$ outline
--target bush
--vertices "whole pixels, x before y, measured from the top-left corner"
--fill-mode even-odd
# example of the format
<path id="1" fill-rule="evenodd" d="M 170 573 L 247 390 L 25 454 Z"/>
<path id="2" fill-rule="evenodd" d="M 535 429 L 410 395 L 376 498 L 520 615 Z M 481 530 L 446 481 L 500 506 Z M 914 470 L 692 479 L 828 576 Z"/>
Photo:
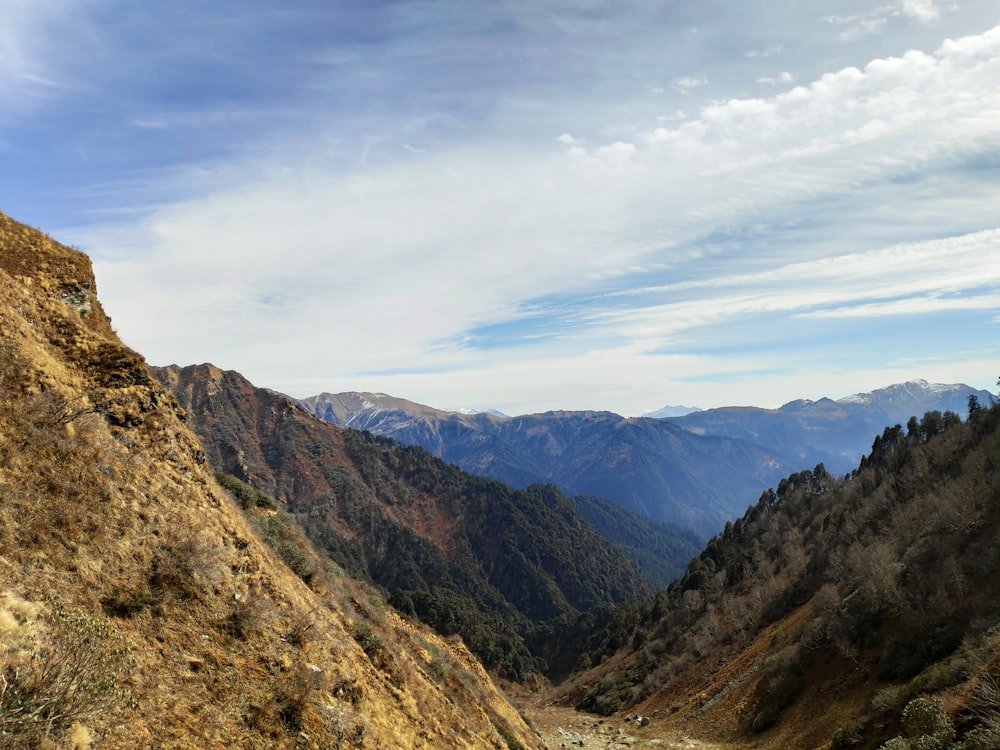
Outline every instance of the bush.
<path id="1" fill-rule="evenodd" d="M 756 732 L 763 732 L 776 724 L 781 712 L 793 703 L 801 694 L 804 688 L 804 681 L 801 675 L 794 673 L 788 673 L 773 681 L 769 684 L 765 696 L 761 702 L 760 709 L 752 721 L 751 727 Z"/>
<path id="2" fill-rule="evenodd" d="M 373 631 L 369 623 L 365 622 L 361 622 L 354 625 L 351 632 L 352 636 L 359 644 L 369 657 L 373 657 L 381 651 L 384 644 L 382 638 Z"/>
<path id="3" fill-rule="evenodd" d="M 261 508 L 275 510 L 276 506 L 273 499 L 255 490 L 235 477 L 218 472 L 213 475 L 218 483 L 231 494 L 243 510 L 249 510 L 253 508 Z"/>
<path id="4" fill-rule="evenodd" d="M 918 697 L 909 702 L 903 712 L 902 719 L 903 729 L 908 737 L 915 738 L 925 735 L 931 735 L 952 726 L 950 719 L 944 709 L 943 701 L 937 697 Z"/>
<path id="5" fill-rule="evenodd" d="M 863 739 L 864 734 L 863 727 L 860 723 L 855 721 L 841 727 L 835 731 L 831 744 L 831 750 L 848 750 L 859 746 Z"/>
<path id="6" fill-rule="evenodd" d="M 37 747 L 57 738 L 74 723 L 81 722 L 113 707 L 135 705 L 130 692 L 121 686 L 123 676 L 131 666 L 129 652 L 111 622 L 85 612 L 67 609 L 56 600 L 50 603 L 47 632 L 30 632 L 26 626 L 4 634 L 0 667 L 3 684 L 0 690 L 0 744 L 9 750 Z"/>

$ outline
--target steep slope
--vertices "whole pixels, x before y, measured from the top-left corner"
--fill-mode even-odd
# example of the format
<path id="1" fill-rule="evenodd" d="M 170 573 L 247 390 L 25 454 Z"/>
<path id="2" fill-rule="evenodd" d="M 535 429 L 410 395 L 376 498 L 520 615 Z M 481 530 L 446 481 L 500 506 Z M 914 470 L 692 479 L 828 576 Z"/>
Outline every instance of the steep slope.
<path id="1" fill-rule="evenodd" d="M 324 394 L 298 402 L 306 409 L 332 423 L 359 427 L 408 445 L 417 445 L 466 470 L 522 488 L 536 482 L 551 482 L 567 493 L 607 497 L 650 519 L 690 529 L 706 537 L 716 532 L 766 486 L 775 482 L 790 469 L 786 459 L 779 453 L 728 437 L 700 436 L 662 419 L 627 419 L 608 412 L 556 412 L 507 418 L 484 414 L 467 415 L 444 412 L 380 394 Z"/>
<path id="2" fill-rule="evenodd" d="M 192 424 L 202 437 L 211 465 L 274 497 L 282 507 L 295 516 L 307 535 L 347 570 L 385 587 L 394 605 L 446 633 L 458 633 L 489 666 L 509 678 L 521 679 L 542 667 L 523 644 L 523 636 L 540 623 L 591 609 L 601 604 L 640 601 L 652 596 L 651 588 L 624 554 L 598 535 L 559 492 L 550 486 L 535 486 L 519 492 L 492 480 L 471 476 L 415 447 L 402 447 L 371 434 L 343 430 L 305 413 L 285 396 L 253 386 L 238 374 L 205 365 L 153 370 L 189 411 Z"/>
<path id="3" fill-rule="evenodd" d="M 966 423 L 931 412 L 908 429 L 886 428 L 849 479 L 836 479 L 820 467 L 789 476 L 711 542 L 680 579 L 638 615 L 613 621 L 588 639 L 591 644 L 613 639 L 630 645 L 565 687 L 566 698 L 590 711 L 635 711 L 652 718 L 649 732 L 683 729 L 703 738 L 750 748 L 875 748 L 888 741 L 891 748 L 1000 748 L 1000 578 L 1000 406 L 973 410 Z"/>
<path id="4" fill-rule="evenodd" d="M 208 472 L 200 443 L 184 424 L 176 400 L 151 378 L 141 357 L 120 343 L 95 296 L 95 283 L 88 258 L 0 214 L 0 685 L 0 745 L 6 748 L 47 747 L 276 748 L 393 747 L 454 748 L 541 747 L 540 743 L 461 644 L 446 640 L 384 608 L 373 595 L 321 561 L 294 533 L 287 540 L 310 565 L 309 583 L 291 571 Z"/>
<path id="5" fill-rule="evenodd" d="M 872 435 L 880 433 L 886 426 L 906 423 L 910 417 L 932 411 L 966 413 L 969 395 L 973 395 L 984 404 L 990 403 L 991 393 L 962 384 L 944 385 L 915 380 L 839 399 L 799 400 L 790 402 L 777 409 L 764 409 L 753 407 L 728 407 L 711 409 L 668 419 L 672 422 L 698 434 L 733 438 L 755 444 L 793 458 L 800 469 L 822 463 L 834 474 L 844 474 L 853 469 L 870 443 Z"/>

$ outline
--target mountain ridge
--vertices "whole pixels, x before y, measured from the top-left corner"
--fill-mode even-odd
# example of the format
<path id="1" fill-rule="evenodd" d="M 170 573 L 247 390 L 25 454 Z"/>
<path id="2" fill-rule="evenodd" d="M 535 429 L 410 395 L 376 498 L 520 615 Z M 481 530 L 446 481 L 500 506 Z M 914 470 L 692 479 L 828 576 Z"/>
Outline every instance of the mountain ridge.
<path id="1" fill-rule="evenodd" d="M 626 418 L 608 411 L 555 411 L 503 419 L 488 414 L 464 415 L 450 413 L 400 400 L 392 405 L 412 411 L 376 408 L 352 414 L 333 394 L 298 400 L 299 405 L 320 417 L 354 425 L 406 444 L 418 445 L 471 473 L 492 477 L 518 488 L 537 483 L 553 483 L 568 494 L 603 496 L 658 522 L 677 525 L 707 537 L 744 506 L 760 488 L 778 480 L 785 466 L 784 458 L 754 445 L 724 437 L 696 435 L 666 420 Z"/>
<path id="2" fill-rule="evenodd" d="M 881 429 L 932 409 L 964 412 L 969 394 L 988 404 L 990 393 L 961 384 L 946 386 L 914 380 L 839 399 L 793 400 L 776 409 L 742 406 L 699 410 L 681 416 L 624 418 L 611 412 L 555 410 L 537 414 L 503 418 L 485 414 L 464 415 L 381 394 L 356 393 L 320 395 L 296 400 L 302 407 L 328 421 L 371 431 L 405 444 L 418 445 L 472 473 L 493 477 L 518 488 L 538 482 L 553 482 L 569 495 L 586 494 L 607 497 L 638 513 L 658 521 L 692 529 L 707 538 L 740 512 L 756 495 L 791 470 L 822 464 L 837 475 L 850 471 Z M 692 437 L 667 429 L 665 425 L 677 426 Z"/>

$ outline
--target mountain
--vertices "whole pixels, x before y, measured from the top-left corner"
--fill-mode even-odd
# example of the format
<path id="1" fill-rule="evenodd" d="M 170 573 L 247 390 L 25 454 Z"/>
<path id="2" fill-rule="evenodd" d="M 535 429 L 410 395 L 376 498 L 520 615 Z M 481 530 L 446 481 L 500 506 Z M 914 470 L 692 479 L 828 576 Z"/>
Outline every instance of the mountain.
<path id="1" fill-rule="evenodd" d="M 996 543 L 1000 530 L 1000 404 L 972 410 L 966 422 L 931 411 L 908 428 L 887 427 L 849 477 L 837 478 L 819 468 L 789 475 L 713 539 L 679 579 L 652 604 L 616 618 L 579 623 L 593 630 L 573 634 L 581 665 L 601 663 L 560 687 L 564 699 L 588 711 L 639 714 L 649 717 L 651 735 L 680 730 L 705 740 L 743 748 L 1000 748 L 1000 558 Z M 609 659 L 604 643 L 623 646 Z"/>
<path id="2" fill-rule="evenodd" d="M 828 399 L 792 401 L 775 410 L 752 407 L 725 407 L 669 418 L 671 422 L 700 435 L 712 435 L 739 439 L 777 452 L 795 462 L 797 468 L 810 467 L 822 462 L 834 474 L 843 474 L 855 467 L 862 454 L 870 448 L 872 436 L 881 432 L 887 426 L 906 424 L 910 417 L 932 411 L 951 411 L 961 415 L 966 415 L 969 396 L 973 394 L 982 404 L 989 404 L 992 397 L 988 391 L 978 390 L 964 384 L 944 385 L 915 380 L 835 400 Z"/>
<path id="3" fill-rule="evenodd" d="M 119 341 L 96 295 L 96 285 L 89 258 L 0 213 L 0 745 L 11 750 L 48 747 L 273 748 L 395 747 L 452 748 L 544 747 L 465 647 L 387 608 L 373 589 L 349 578 L 316 552 L 280 512 L 259 504 L 242 509 L 206 467 L 205 452 L 174 397 L 152 378 L 142 357 Z"/>
<path id="4" fill-rule="evenodd" d="M 690 407 L 681 405 L 673 406 L 667 405 L 655 411 L 642 415 L 648 418 L 657 418 L 678 417 L 701 411 L 699 407 Z"/>
<path id="5" fill-rule="evenodd" d="M 469 472 L 491 477 L 520 488 L 539 482 L 552 482 L 568 494 L 601 495 L 653 520 L 686 528 L 706 537 L 718 531 L 726 521 L 739 515 L 749 501 L 789 471 L 820 465 L 838 475 L 850 471 L 883 427 L 906 423 L 911 416 L 934 410 L 965 414 L 970 394 L 984 404 L 991 403 L 991 393 L 964 385 L 939 385 L 916 380 L 841 399 L 795 400 L 777 409 L 729 407 L 692 411 L 684 415 L 626 419 L 608 412 L 556 412 L 507 418 L 492 415 L 450 413 L 388 395 L 364 393 L 323 394 L 298 401 L 303 408 L 332 423 L 370 431 L 405 444 L 418 445 Z"/>
<path id="6" fill-rule="evenodd" d="M 457 633 L 488 666 L 508 678 L 520 680 L 544 667 L 527 649 L 522 638 L 542 622 L 588 611 L 598 605 L 643 601 L 654 592 L 630 559 L 587 524 L 572 503 L 550 484 L 515 490 L 493 480 L 472 476 L 414 446 L 400 446 L 366 432 L 344 430 L 304 412 L 293 401 L 273 391 L 255 387 L 236 372 L 204 366 L 154 368 L 153 373 L 174 393 L 205 446 L 209 465 L 274 498 L 278 506 L 292 515 L 311 540 L 349 573 L 383 586 L 395 607 L 428 623 L 446 635 Z M 355 394 L 353 405 L 398 406 L 398 399 Z M 632 542 L 640 545 L 642 531 L 636 531 Z"/>
<path id="7" fill-rule="evenodd" d="M 571 499 L 582 518 L 595 528 L 601 535 L 621 549 L 639 568 L 656 590 L 664 589 L 682 572 L 688 561 L 699 553 L 704 545 L 704 539 L 693 532 L 675 525 L 660 523 L 633 512 L 618 503 L 604 498 L 587 495 L 576 495 Z M 685 561 L 679 567 L 678 561 Z"/>
<path id="8" fill-rule="evenodd" d="M 504 419 L 487 414 L 466 415 L 453 413 L 378 394 L 324 394 L 298 401 L 303 408 L 334 424 L 367 430 L 408 445 L 417 445 L 471 473 L 488 476 L 520 488 L 536 483 L 553 483 L 570 495 L 584 494 L 605 497 L 655 521 L 690 529 L 706 537 L 716 532 L 728 519 L 738 515 L 761 489 L 777 481 L 790 468 L 782 455 L 749 443 L 725 437 L 697 435 L 669 421 L 640 418 L 627 419 L 609 412 L 552 412 Z"/>

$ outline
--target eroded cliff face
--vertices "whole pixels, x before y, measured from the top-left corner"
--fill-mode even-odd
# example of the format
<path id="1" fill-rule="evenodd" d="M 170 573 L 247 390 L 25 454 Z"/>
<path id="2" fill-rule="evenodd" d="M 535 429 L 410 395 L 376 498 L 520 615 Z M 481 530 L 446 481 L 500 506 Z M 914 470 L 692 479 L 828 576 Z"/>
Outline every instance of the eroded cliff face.
<path id="1" fill-rule="evenodd" d="M 279 747 L 534 748 L 543 747 L 461 643 L 442 639 L 387 609 L 378 597 L 314 555 L 302 537 L 294 541 L 309 560 L 309 576 L 294 574 L 207 470 L 203 451 L 174 398 L 150 377 L 143 358 L 120 343 L 96 296 L 97 287 L 88 257 L 0 214 L 0 668 L 5 681 L 0 694 L 0 745 L 25 748 L 47 739 L 66 747 Z"/>

